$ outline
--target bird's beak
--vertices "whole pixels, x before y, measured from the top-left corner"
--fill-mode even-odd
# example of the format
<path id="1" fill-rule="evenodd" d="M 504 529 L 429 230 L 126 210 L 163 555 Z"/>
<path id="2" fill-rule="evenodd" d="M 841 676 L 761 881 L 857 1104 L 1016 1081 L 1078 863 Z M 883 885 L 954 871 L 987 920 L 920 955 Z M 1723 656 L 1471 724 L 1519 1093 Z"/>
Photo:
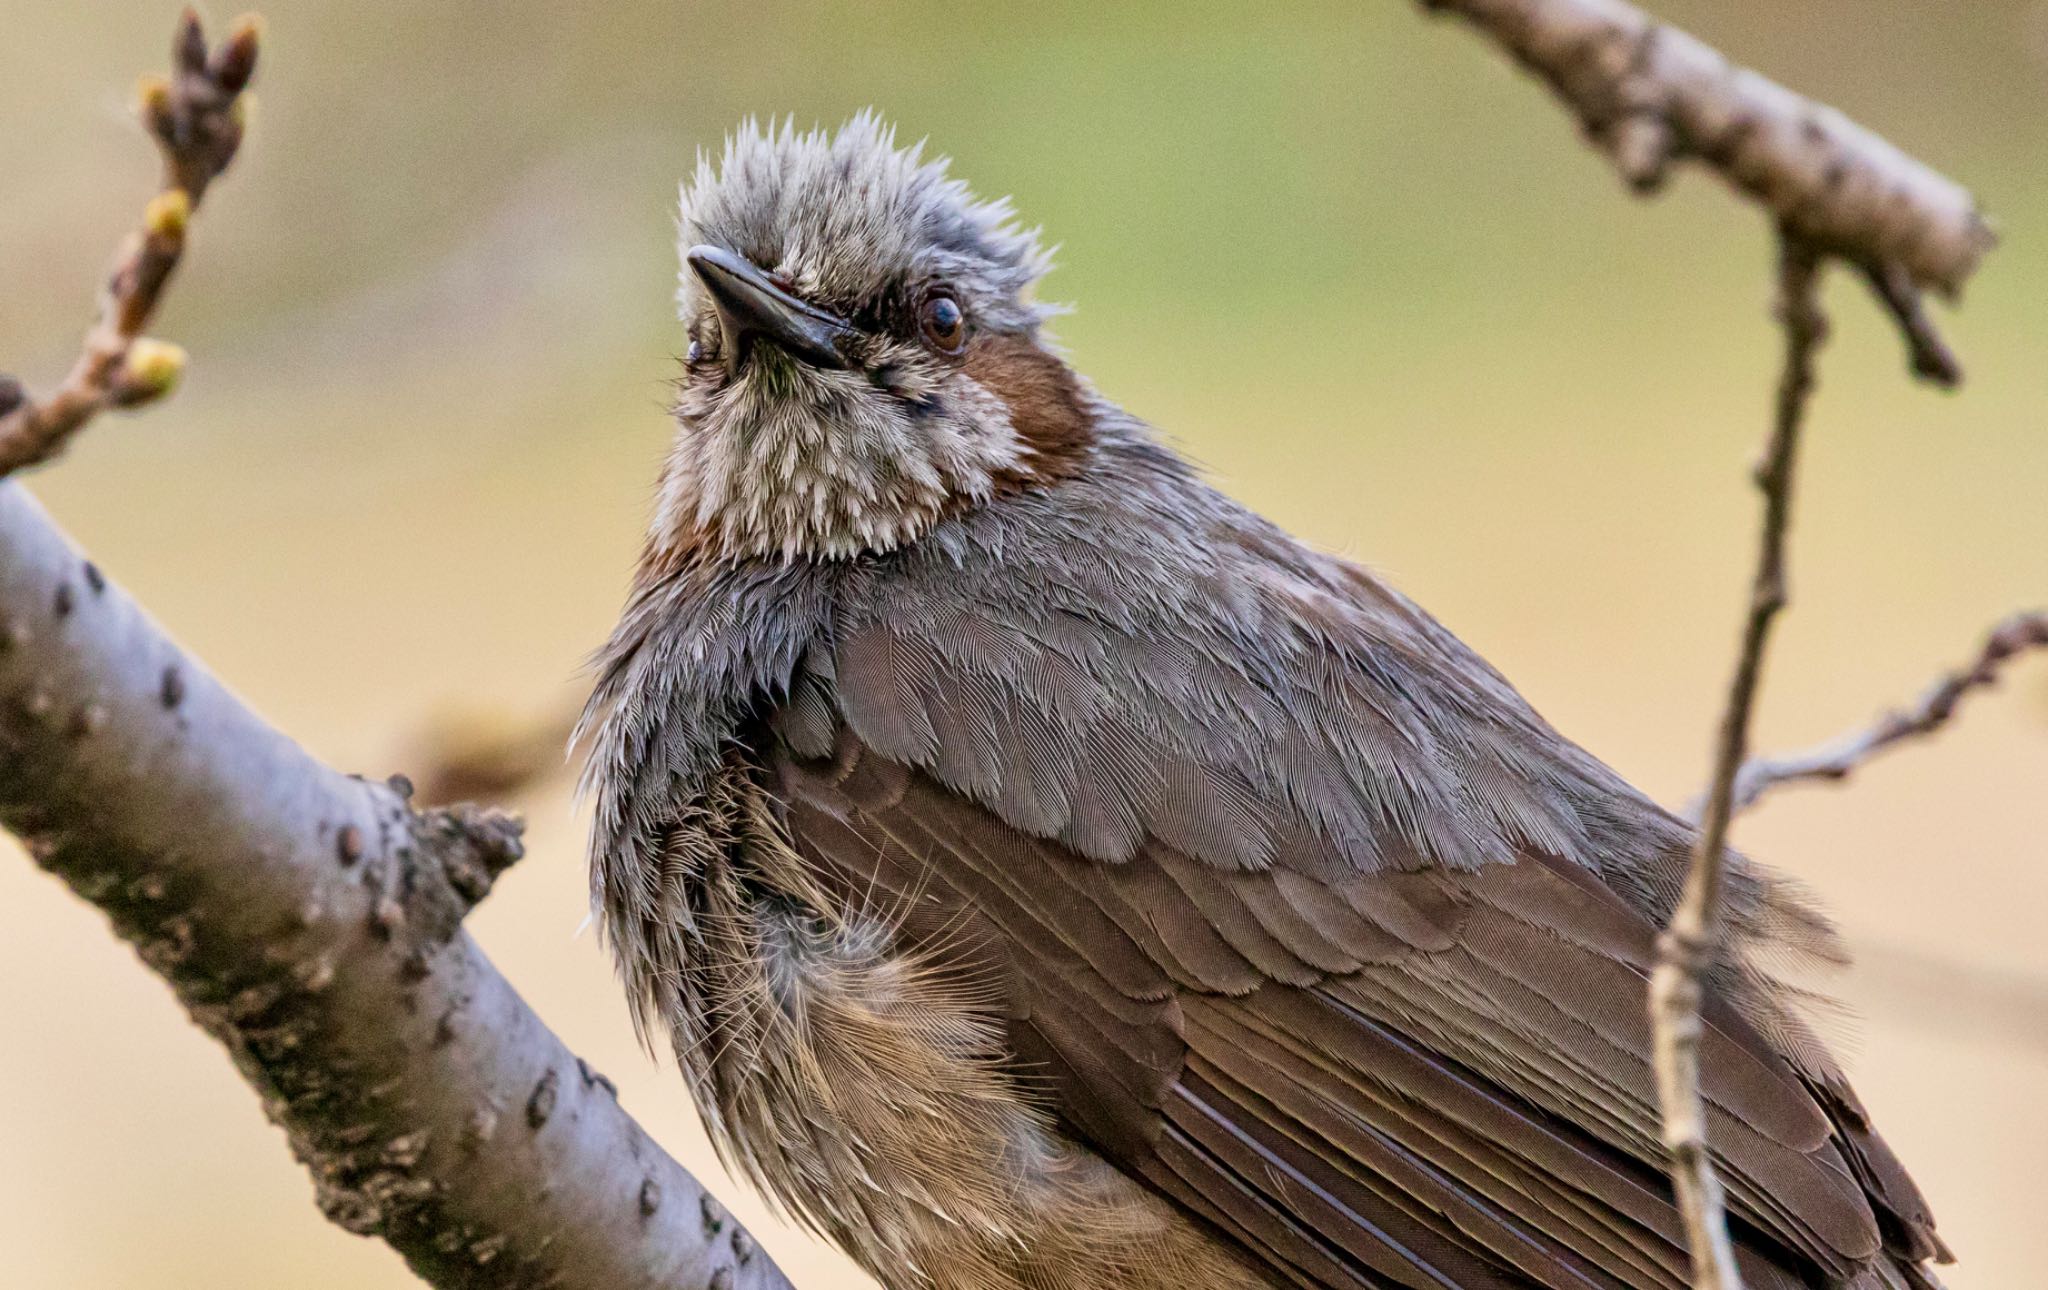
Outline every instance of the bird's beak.
<path id="1" fill-rule="evenodd" d="M 776 286 L 760 269 L 742 257 L 715 246 L 699 245 L 686 252 L 686 262 L 706 287 L 719 314 L 726 341 L 727 370 L 735 372 L 754 339 L 767 339 L 794 357 L 817 366 L 842 369 L 849 364 L 840 347 L 855 331 L 847 321 L 813 306 Z"/>

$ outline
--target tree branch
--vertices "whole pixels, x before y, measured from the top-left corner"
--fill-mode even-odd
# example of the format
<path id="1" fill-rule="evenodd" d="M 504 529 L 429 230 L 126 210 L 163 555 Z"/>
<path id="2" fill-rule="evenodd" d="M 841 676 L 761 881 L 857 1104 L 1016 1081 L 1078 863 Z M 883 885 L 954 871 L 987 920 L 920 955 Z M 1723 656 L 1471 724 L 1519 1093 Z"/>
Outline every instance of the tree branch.
<path id="1" fill-rule="evenodd" d="M 459 926 L 520 849 L 513 818 L 471 808 L 413 813 L 398 790 L 331 772 L 248 711 L 66 542 L 18 485 L 0 484 L 0 820 L 41 864 L 98 907 L 230 1054 L 313 1177 L 321 1211 L 349 1231 L 384 1238 L 430 1283 L 445 1287 L 679 1288 L 784 1287 L 787 1283 L 746 1234 L 619 1106 L 610 1083 L 563 1047 Z"/>
<path id="2" fill-rule="evenodd" d="M 1867 762 L 1896 745 L 1936 733 L 1954 717 L 1961 702 L 1971 691 L 1995 685 L 2005 665 L 2030 649 L 2048 649 L 2048 609 L 2014 614 L 1996 626 L 1986 637 L 1969 664 L 1944 673 L 1908 707 L 1892 709 L 1867 726 L 1808 749 L 1774 757 L 1756 757 L 1745 762 L 1735 780 L 1731 807 L 1736 814 L 1750 808 L 1779 786 L 1804 781 L 1842 781 Z"/>
<path id="3" fill-rule="evenodd" d="M 786 1286 L 780 1274 L 708 1195 L 619 1109 L 608 1082 L 566 1051 L 460 929 L 461 919 L 519 853 L 517 822 L 470 808 L 414 813 L 399 790 L 336 776 L 244 709 L 72 549 L 18 487 L 0 489 L 0 822 L 21 835 L 38 861 L 100 907 L 234 1058 L 313 1175 L 324 1212 L 350 1230 L 380 1235 L 440 1286 Z M 1779 229 L 1785 366 L 1772 434 L 1758 477 L 1766 512 L 1751 607 L 1721 729 L 1699 847 L 1651 984 L 1665 1134 L 1695 1253 L 1696 1286 L 1738 1285 L 1705 1138 L 1697 1075 L 1701 978 L 1718 949 L 1718 898 L 1731 816 L 1776 781 L 1839 776 L 1888 744 L 1935 728 L 2010 655 L 2048 637 L 2038 615 L 2006 625 L 1970 671 L 1946 678 L 1916 706 L 1841 744 L 1739 777 L 1770 623 L 1784 603 L 1784 550 L 1799 432 L 1825 325 L 1813 293 L 1825 257 L 1858 267 L 1902 330 L 1917 374 L 1951 384 L 1960 372 L 1923 311 L 1923 291 L 1955 295 L 1993 238 L 1967 192 L 1836 113 L 1791 93 L 1617 0 L 1421 0 L 1468 19 L 1549 83 L 1638 191 L 1655 190 L 1675 160 L 1698 158 L 1772 213 Z M 175 43 L 175 77 L 143 84 L 144 116 L 165 154 L 165 183 L 118 260 L 77 366 L 42 402 L 0 377 L 0 475 L 49 459 L 102 408 L 133 406 L 168 391 L 184 365 L 181 352 L 141 336 L 182 253 L 188 217 L 241 142 L 238 97 L 254 69 L 258 29 L 248 19 L 211 55 L 189 11 Z"/>
<path id="4" fill-rule="evenodd" d="M 1791 231 L 1781 229 L 1778 312 L 1785 336 L 1784 361 L 1772 429 L 1754 479 L 1764 499 L 1762 533 L 1747 617 L 1719 731 L 1705 813 L 1681 898 L 1659 940 L 1649 993 L 1664 1141 L 1691 1248 L 1696 1290 L 1739 1290 L 1741 1283 L 1726 1227 L 1722 1193 L 1709 1153 L 1698 1067 L 1704 978 L 1720 945 L 1720 901 L 1735 778 L 1744 759 L 1770 626 L 1787 601 L 1784 554 L 1803 416 L 1814 385 L 1814 357 L 1828 330 L 1817 301 L 1820 257 Z"/>
<path id="5" fill-rule="evenodd" d="M 1648 194 L 1660 188 L 1675 162 L 1697 159 L 1767 211 L 1781 229 L 1804 245 L 1858 266 L 1900 328 L 1916 375 L 1951 386 L 1962 373 L 1921 308 L 1921 293 L 1930 289 L 1953 299 L 1995 238 L 1969 192 L 1841 114 L 1730 62 L 1705 44 L 1619 0 L 1418 0 L 1425 8 L 1463 17 L 1549 86 L 1634 189 Z"/>
<path id="6" fill-rule="evenodd" d="M 787 1290 L 788 1282 L 747 1233 L 619 1107 L 612 1084 L 564 1048 L 461 928 L 461 921 L 522 849 L 515 818 L 470 807 L 415 813 L 402 778 L 381 786 L 329 771 L 247 710 L 71 546 L 20 486 L 0 480 L 0 819 L 38 862 L 99 908 L 231 1056 L 312 1176 L 322 1212 L 349 1231 L 382 1237 L 426 1280 L 440 1287 L 584 1290 Z M 48 459 L 102 407 L 131 405 L 166 390 L 182 359 L 138 339 L 182 250 L 185 217 L 240 144 L 235 101 L 254 66 L 257 26 L 249 19 L 211 56 L 189 10 L 180 24 L 173 81 L 144 83 L 145 112 L 165 152 L 166 184 L 114 272 L 79 366 L 47 402 L 28 402 L 10 381 L 0 393 L 0 473 Z"/>
<path id="7" fill-rule="evenodd" d="M 127 238 L 107 277 L 97 318 L 86 335 L 80 356 L 60 386 L 44 400 L 32 399 L 16 379 L 0 374 L 0 478 L 50 459 L 103 408 L 131 408 L 168 394 L 182 374 L 186 356 L 177 346 L 141 337 L 182 257 L 189 221 L 211 184 L 232 162 L 243 136 L 242 94 L 255 71 L 262 24 L 252 15 L 237 20 L 226 41 L 209 53 L 197 15 L 186 9 L 173 42 L 173 76 L 144 78 L 138 88 L 139 112 L 163 155 L 162 188 L 146 207 L 141 228 Z"/>

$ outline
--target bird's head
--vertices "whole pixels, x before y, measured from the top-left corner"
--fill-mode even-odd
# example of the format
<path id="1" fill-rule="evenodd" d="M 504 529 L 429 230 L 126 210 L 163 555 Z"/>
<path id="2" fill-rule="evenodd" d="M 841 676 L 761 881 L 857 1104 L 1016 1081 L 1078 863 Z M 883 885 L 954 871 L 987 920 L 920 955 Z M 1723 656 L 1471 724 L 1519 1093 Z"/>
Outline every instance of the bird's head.
<path id="1" fill-rule="evenodd" d="M 950 513 L 1069 470 L 1088 442 L 1086 398 L 1078 381 L 1040 334 L 1046 309 L 1032 301 L 1032 286 L 1049 265 L 1034 233 L 1016 227 L 1007 201 L 980 202 L 917 147 L 901 148 L 877 117 L 863 113 L 832 135 L 746 125 L 728 141 L 717 165 L 703 158 L 682 192 L 680 310 L 689 341 L 676 409 L 678 436 L 665 470 L 652 540 L 656 559 L 691 551 L 732 558 L 838 558 L 902 546 Z"/>

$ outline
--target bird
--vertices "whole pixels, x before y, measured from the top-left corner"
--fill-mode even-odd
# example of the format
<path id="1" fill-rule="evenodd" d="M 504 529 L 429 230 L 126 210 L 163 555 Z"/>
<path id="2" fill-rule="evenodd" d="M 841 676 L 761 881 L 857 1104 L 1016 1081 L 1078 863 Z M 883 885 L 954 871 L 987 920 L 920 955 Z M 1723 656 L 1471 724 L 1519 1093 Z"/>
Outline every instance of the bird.
<path id="1" fill-rule="evenodd" d="M 1684 1224 L 1666 1177 L 1644 996 L 1657 933 L 1677 902 L 1696 831 L 1554 729 L 1475 651 L 1368 569 L 1313 548 L 1235 501 L 1071 366 L 1036 291 L 1051 257 L 1007 200 L 985 200 L 869 110 L 831 130 L 745 123 L 682 184 L 678 312 L 689 337 L 647 534 L 618 625 L 597 654 L 583 721 L 593 905 L 645 1042 L 667 1041 L 722 1160 L 893 1290 L 1243 1287 L 1680 1290 L 1692 1284 Z M 1740 1271 L 1752 1290 L 1931 1290 L 1949 1257 L 1919 1190 L 1874 1128 L 1786 970 L 1841 960 L 1841 941 L 1802 885 L 1731 852 L 1722 945 L 1707 977 L 1701 1085 Z"/>

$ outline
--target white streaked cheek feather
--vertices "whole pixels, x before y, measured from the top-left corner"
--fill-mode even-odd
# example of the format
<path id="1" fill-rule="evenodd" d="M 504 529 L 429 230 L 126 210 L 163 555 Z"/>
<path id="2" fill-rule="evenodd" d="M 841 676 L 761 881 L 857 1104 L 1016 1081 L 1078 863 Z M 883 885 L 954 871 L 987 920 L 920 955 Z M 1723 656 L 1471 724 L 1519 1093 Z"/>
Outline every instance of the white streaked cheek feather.
<path id="1" fill-rule="evenodd" d="M 795 388 L 775 388 L 751 374 L 724 391 L 687 392 L 678 410 L 679 434 L 663 483 L 653 536 L 658 545 L 709 537 L 724 554 L 746 557 L 846 556 L 891 550 L 917 538 L 949 505 L 988 497 L 1000 476 L 1021 470 L 1028 455 L 1001 401 L 961 372 L 935 383 L 936 409 L 917 415 L 902 397 L 874 388 L 856 373 L 795 372 Z"/>

